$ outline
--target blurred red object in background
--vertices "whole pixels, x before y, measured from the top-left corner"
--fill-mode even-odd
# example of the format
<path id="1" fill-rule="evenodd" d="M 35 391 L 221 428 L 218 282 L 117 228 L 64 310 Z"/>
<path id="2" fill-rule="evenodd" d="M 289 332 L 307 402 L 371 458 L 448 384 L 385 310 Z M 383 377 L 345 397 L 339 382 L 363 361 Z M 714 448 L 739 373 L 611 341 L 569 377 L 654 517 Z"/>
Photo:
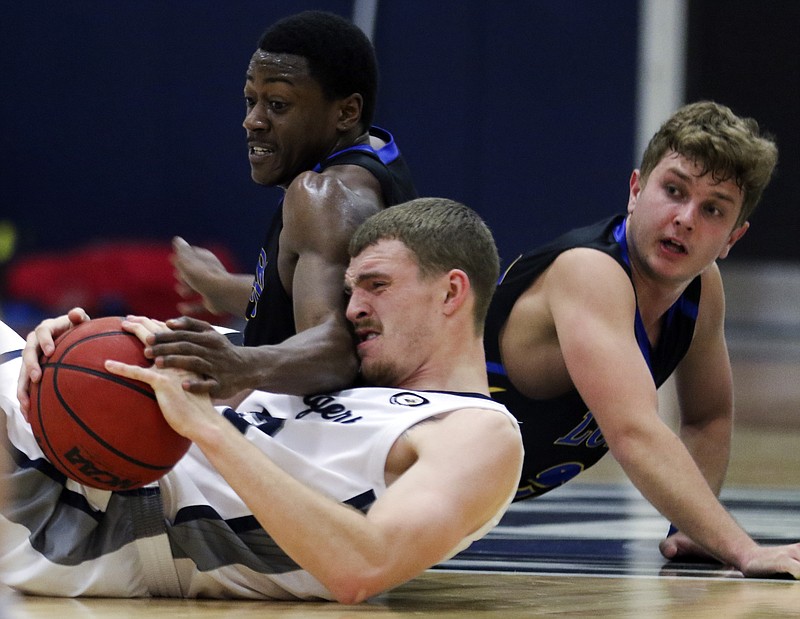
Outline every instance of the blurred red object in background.
<path id="1" fill-rule="evenodd" d="M 75 306 L 83 307 L 93 317 L 112 315 L 137 314 L 163 320 L 179 315 L 176 305 L 181 299 L 176 290 L 172 264 L 169 259 L 172 252 L 171 242 L 141 241 L 123 241 L 91 244 L 71 251 L 43 252 L 15 258 L 7 266 L 5 277 L 5 296 L 15 301 L 33 305 L 48 315 L 60 314 Z M 230 251 L 220 245 L 204 245 L 215 254 L 229 271 L 240 272 Z M 216 324 L 226 323 L 228 319 L 209 315 L 199 317 Z"/>

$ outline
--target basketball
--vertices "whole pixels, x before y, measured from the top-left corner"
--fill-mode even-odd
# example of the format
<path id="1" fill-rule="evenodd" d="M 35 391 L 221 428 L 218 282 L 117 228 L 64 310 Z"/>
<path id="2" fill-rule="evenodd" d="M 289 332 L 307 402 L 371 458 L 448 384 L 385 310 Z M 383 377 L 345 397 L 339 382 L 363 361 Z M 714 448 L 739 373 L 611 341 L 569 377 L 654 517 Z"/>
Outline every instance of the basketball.
<path id="1" fill-rule="evenodd" d="M 144 357 L 142 343 L 136 336 L 123 330 L 120 317 L 106 317 L 85 322 L 56 339 L 54 354 L 40 359 L 42 380 L 32 385 L 29 420 L 39 446 L 53 466 L 70 479 L 91 487 L 114 491 L 135 489 L 158 479 L 168 472 L 188 450 L 190 441 L 176 433 L 165 421 L 150 385 L 111 374 L 103 368 L 106 358 L 148 368 L 152 363 Z"/>

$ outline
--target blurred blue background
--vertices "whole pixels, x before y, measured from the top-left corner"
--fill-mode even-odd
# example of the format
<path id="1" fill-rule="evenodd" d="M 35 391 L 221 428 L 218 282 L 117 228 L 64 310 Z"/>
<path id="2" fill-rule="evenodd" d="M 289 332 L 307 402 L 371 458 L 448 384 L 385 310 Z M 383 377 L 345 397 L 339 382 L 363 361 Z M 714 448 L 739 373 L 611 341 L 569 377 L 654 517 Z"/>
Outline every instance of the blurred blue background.
<path id="1" fill-rule="evenodd" d="M 173 235 L 227 251 L 231 262 L 249 273 L 280 191 L 257 186 L 250 180 L 242 122 L 244 73 L 261 32 L 276 19 L 312 7 L 353 17 L 353 1 L 86 0 L 7 3 L 0 29 L 0 59 L 4 93 L 0 100 L 0 259 L 5 276 L 21 261 L 45 252 L 49 260 L 97 243 L 147 241 L 162 249 Z M 479 210 L 496 235 L 503 262 L 567 229 L 625 209 L 629 173 L 636 164 L 641 114 L 640 65 L 642 2 L 584 0 L 483 2 L 472 0 L 377 2 L 373 35 L 381 76 L 376 123 L 393 132 L 413 172 L 420 194 L 455 198 Z M 706 0 L 671 3 L 686 9 L 684 82 L 674 86 L 677 102 L 713 97 L 743 115 L 754 116 L 777 135 L 781 153 L 780 173 L 731 260 L 795 262 L 800 219 L 796 181 L 800 168 L 798 115 L 800 3 Z M 20 304 L 6 288 L 0 304 L 7 322 L 29 322 L 81 299 L 80 290 L 56 302 Z M 131 278 L 130 269 L 111 252 L 94 270 L 75 274 L 75 280 Z M 125 310 L 124 301 L 111 299 L 104 311 Z M 169 293 L 154 288 L 150 297 Z"/>

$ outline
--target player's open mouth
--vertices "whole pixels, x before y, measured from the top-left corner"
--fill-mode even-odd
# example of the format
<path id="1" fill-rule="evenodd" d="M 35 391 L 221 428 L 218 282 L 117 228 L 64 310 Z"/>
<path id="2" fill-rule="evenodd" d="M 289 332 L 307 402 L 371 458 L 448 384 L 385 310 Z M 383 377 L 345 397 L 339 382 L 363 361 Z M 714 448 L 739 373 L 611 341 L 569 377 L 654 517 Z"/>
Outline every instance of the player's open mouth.
<path id="1" fill-rule="evenodd" d="M 360 329 L 355 332 L 358 344 L 361 344 L 376 338 L 379 336 L 379 332 L 369 329 Z"/>
<path id="2" fill-rule="evenodd" d="M 275 153 L 274 149 L 262 146 L 250 146 L 249 150 L 249 154 L 253 156 L 267 156 Z"/>
<path id="3" fill-rule="evenodd" d="M 662 240 L 661 245 L 667 252 L 677 254 L 683 254 L 687 253 L 687 252 L 684 246 L 676 241 L 670 239 Z"/>

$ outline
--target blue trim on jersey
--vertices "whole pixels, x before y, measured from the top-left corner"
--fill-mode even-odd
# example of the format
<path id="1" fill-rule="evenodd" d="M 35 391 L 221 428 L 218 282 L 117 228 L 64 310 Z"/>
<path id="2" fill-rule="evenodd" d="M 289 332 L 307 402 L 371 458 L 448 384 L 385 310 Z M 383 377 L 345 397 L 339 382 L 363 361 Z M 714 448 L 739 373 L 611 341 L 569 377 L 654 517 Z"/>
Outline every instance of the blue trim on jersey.
<path id="1" fill-rule="evenodd" d="M 698 304 L 683 297 L 682 296 L 674 306 L 680 313 L 687 316 L 696 321 L 698 315 L 699 309 Z"/>
<path id="2" fill-rule="evenodd" d="M 642 318 L 640 314 L 637 300 L 637 305 L 635 315 L 635 322 L 634 326 L 636 339 L 643 356 L 652 375 L 653 371 L 651 360 L 652 347 L 651 347 Z M 614 238 L 620 244 L 622 258 L 627 266 L 630 268 L 630 260 L 627 242 L 626 229 L 627 216 L 617 226 L 614 230 Z"/>
<path id="3" fill-rule="evenodd" d="M 225 519 L 211 506 L 195 505 L 182 508 L 176 515 L 172 524 L 166 526 L 174 559 L 190 558 L 200 571 L 210 571 L 229 565 L 239 564 L 261 574 L 281 574 L 302 569 L 285 552 L 264 529 L 255 516 L 249 515 Z M 365 514 L 375 500 L 375 491 L 368 490 L 344 502 Z"/>
<path id="4" fill-rule="evenodd" d="M 372 127 L 369 133 L 387 142 L 386 145 L 382 147 L 377 151 L 368 144 L 360 144 L 351 146 L 336 152 L 325 159 L 327 161 L 347 152 L 358 151 L 362 151 L 376 155 L 384 165 L 388 165 L 396 159 L 399 155 L 399 150 L 391 133 L 379 127 Z M 322 171 L 323 161 L 314 167 L 313 171 L 318 173 Z"/>
<path id="5" fill-rule="evenodd" d="M 374 490 L 369 490 L 343 502 L 344 504 L 354 508 L 366 514 L 371 505 L 376 501 L 376 496 Z"/>
<path id="6" fill-rule="evenodd" d="M 223 334 L 233 345 L 238 346 L 243 346 L 243 339 L 244 335 L 243 331 L 234 331 Z M 281 205 L 279 203 L 279 208 Z M 282 197 L 281 202 L 282 204 Z"/>
<path id="7" fill-rule="evenodd" d="M 443 390 L 416 390 L 413 392 L 420 393 L 436 393 L 448 395 L 454 395 L 462 397 L 467 397 L 480 399 L 482 400 L 493 401 L 493 398 L 484 394 L 475 392 L 466 392 Z"/>
<path id="8" fill-rule="evenodd" d="M 226 418 L 242 435 L 252 426 L 248 422 L 239 415 L 232 408 L 228 407 L 222 412 L 222 416 Z"/>
<path id="9" fill-rule="evenodd" d="M 284 419 L 272 417 L 263 405 L 261 412 L 255 411 L 250 411 L 241 414 L 229 407 L 224 410 L 222 414 L 243 435 L 251 428 L 273 437 L 282 429 L 285 423 Z M 247 415 L 255 418 L 258 423 L 246 419 L 243 415 Z"/>
<path id="10" fill-rule="evenodd" d="M 664 329 L 669 328 L 677 314 L 682 314 L 696 321 L 699 309 L 697 303 L 685 298 L 682 294 L 676 302 L 669 308 L 664 317 Z M 635 333 L 638 344 L 652 375 L 651 354 L 652 349 L 639 310 L 637 301 L 635 320 Z M 615 240 L 619 243 L 623 260 L 630 268 L 630 260 L 627 241 L 626 230 L 627 216 L 615 228 L 613 232 Z"/>
<path id="11" fill-rule="evenodd" d="M 487 361 L 486 364 L 486 368 L 488 372 L 505 376 L 507 376 L 507 372 L 502 364 L 497 362 Z"/>
<path id="12" fill-rule="evenodd" d="M 20 357 L 22 353 L 22 349 L 18 350 L 10 351 L 0 354 L 0 365 Z"/>

